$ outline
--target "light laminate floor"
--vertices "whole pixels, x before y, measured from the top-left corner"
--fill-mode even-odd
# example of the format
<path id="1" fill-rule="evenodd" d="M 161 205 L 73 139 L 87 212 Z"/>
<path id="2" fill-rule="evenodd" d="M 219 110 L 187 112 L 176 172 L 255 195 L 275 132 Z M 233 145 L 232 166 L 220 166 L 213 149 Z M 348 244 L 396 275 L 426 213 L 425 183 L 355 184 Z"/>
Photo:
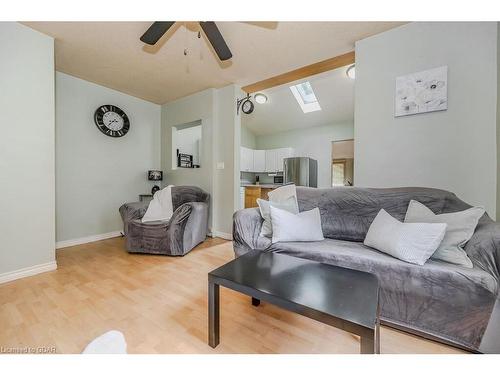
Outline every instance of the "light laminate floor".
<path id="1" fill-rule="evenodd" d="M 58 270 L 7 283 L 0 285 L 0 348 L 23 347 L 55 347 L 56 353 L 80 353 L 89 341 L 108 330 L 115 329 L 123 332 L 127 341 L 129 353 L 359 353 L 359 339 L 353 335 L 283 310 L 265 303 L 256 308 L 251 305 L 249 298 L 221 287 L 221 343 L 215 350 L 207 346 L 207 272 L 233 259 L 232 243 L 218 239 L 209 239 L 185 257 L 172 257 L 128 254 L 124 249 L 124 238 L 116 238 L 57 250 Z M 381 353 L 463 353 L 456 349 L 384 327 L 381 331 Z"/>

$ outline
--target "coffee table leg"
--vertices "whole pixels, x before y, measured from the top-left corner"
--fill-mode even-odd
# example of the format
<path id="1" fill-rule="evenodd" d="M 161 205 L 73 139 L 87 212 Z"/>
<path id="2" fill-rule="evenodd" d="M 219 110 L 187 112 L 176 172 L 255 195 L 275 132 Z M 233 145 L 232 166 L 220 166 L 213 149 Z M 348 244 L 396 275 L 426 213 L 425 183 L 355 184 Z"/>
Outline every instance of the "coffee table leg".
<path id="1" fill-rule="evenodd" d="M 376 339 L 375 346 L 375 352 L 376 354 L 380 354 L 380 302 L 378 302 L 377 309 L 377 316 L 375 330 L 376 330 L 375 335 L 375 341 Z"/>
<path id="2" fill-rule="evenodd" d="M 260 300 L 256 298 L 252 297 L 252 305 L 255 306 L 259 306 L 260 304 Z"/>
<path id="3" fill-rule="evenodd" d="M 214 349 L 219 343 L 219 333 L 220 329 L 219 324 L 220 319 L 219 312 L 219 285 L 214 283 L 209 280 L 208 287 L 208 299 L 209 331 L 209 335 L 208 344 Z"/>

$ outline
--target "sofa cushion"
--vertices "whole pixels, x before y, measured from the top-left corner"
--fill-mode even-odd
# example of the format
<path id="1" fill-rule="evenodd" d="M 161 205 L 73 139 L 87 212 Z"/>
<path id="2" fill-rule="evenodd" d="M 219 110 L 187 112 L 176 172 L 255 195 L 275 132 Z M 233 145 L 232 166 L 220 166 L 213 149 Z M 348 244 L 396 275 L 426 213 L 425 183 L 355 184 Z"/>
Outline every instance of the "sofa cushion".
<path id="1" fill-rule="evenodd" d="M 467 268 L 431 259 L 423 266 L 413 264 L 402 261 L 364 245 L 364 243 L 339 240 L 326 239 L 322 241 L 305 243 L 297 242 L 290 242 L 276 243 L 266 250 L 317 261 L 328 264 L 336 265 L 377 274 L 381 282 L 381 288 L 403 291 L 409 290 L 408 286 L 417 291 L 418 286 L 432 292 L 433 288 L 449 287 L 451 282 L 455 291 L 462 289 L 473 289 L 478 285 L 492 293 L 497 293 L 497 283 L 495 277 L 479 268 Z"/>
<path id="2" fill-rule="evenodd" d="M 266 250 L 317 261 L 324 263 L 373 273 L 379 278 L 381 319 L 386 322 L 418 331 L 470 348 L 477 348 L 481 341 L 496 299 L 497 283 L 493 276 L 477 267 L 471 269 L 439 261 L 430 260 L 422 266 L 404 262 L 359 243 L 339 240 L 325 239 L 324 241 L 304 244 L 296 242 L 276 243 Z"/>
<path id="3" fill-rule="evenodd" d="M 127 250 L 130 252 L 160 254 L 165 253 L 164 249 L 168 249 L 170 246 L 170 238 L 168 234 L 168 229 L 171 221 L 160 221 L 142 222 L 141 219 L 133 219 L 128 224 L 128 233 L 126 238 L 127 244 Z"/>

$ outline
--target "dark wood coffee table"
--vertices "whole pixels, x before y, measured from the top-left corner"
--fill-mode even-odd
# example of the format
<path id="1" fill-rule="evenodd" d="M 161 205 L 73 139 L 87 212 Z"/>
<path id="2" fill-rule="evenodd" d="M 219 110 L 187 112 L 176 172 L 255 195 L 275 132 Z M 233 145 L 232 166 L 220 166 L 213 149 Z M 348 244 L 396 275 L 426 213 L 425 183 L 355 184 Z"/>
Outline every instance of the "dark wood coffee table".
<path id="1" fill-rule="evenodd" d="M 208 344 L 214 348 L 219 344 L 219 302 L 219 285 L 252 297 L 252 305 L 258 306 L 261 300 L 354 334 L 360 336 L 361 353 L 380 353 L 379 324 L 379 288 L 377 276 L 369 273 L 329 265 L 285 255 L 256 251 L 252 251 L 208 273 L 209 300 L 208 304 L 209 326 Z"/>

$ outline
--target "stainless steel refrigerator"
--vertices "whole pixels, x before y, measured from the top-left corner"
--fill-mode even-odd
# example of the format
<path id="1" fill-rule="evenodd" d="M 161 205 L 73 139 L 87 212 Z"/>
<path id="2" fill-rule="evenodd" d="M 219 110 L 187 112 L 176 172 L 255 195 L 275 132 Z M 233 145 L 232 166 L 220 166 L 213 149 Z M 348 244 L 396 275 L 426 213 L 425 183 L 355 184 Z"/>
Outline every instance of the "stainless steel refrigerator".
<path id="1" fill-rule="evenodd" d="M 294 157 L 290 158 L 284 158 L 284 184 L 291 183 L 295 183 L 295 185 L 300 186 L 317 187 L 317 161 L 313 159 L 306 157 Z"/>

